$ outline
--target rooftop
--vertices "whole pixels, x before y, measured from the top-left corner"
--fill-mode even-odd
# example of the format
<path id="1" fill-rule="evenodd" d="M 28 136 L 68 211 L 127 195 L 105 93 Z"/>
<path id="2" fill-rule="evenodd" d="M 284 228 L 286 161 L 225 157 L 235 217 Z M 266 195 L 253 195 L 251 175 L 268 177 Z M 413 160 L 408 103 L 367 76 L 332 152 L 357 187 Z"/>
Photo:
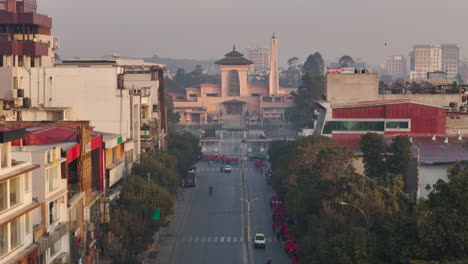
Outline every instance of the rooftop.
<path id="1" fill-rule="evenodd" d="M 253 62 L 243 57 L 245 56 L 239 52 L 235 50 L 235 46 L 234 46 L 232 51 L 226 54 L 225 53 L 225 58 L 222 59 L 215 62 L 215 64 L 222 65 L 249 65 L 254 64 Z"/>

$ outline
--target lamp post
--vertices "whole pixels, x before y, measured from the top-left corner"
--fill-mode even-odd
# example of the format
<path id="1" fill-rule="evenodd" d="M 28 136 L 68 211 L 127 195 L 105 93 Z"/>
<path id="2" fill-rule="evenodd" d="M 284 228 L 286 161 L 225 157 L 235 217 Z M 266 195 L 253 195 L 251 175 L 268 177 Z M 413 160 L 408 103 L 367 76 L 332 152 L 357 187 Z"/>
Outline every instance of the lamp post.
<path id="1" fill-rule="evenodd" d="M 250 218 L 250 203 L 254 201 L 259 199 L 258 197 L 250 200 L 244 199 L 245 198 L 240 198 L 240 200 L 244 201 L 247 205 L 247 216 L 246 220 L 247 228 L 247 238 L 249 242 L 251 239 L 251 235 Z"/>
<path id="2" fill-rule="evenodd" d="M 369 219 L 368 217 L 361 208 L 353 204 L 348 203 L 341 201 L 339 201 L 339 204 L 345 206 L 350 206 L 360 211 L 361 213 L 364 217 L 367 225 L 367 230 L 370 226 Z"/>

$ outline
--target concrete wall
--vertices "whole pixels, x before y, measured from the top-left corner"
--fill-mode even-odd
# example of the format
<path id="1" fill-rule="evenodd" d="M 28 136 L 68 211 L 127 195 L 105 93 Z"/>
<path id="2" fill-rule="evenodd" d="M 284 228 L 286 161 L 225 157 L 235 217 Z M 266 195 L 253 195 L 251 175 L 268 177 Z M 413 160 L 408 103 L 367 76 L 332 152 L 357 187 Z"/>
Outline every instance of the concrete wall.
<path id="1" fill-rule="evenodd" d="M 426 189 L 426 185 L 428 184 L 432 186 L 434 184 L 440 179 L 445 180 L 443 181 L 448 181 L 447 172 L 449 165 L 420 165 L 419 172 L 419 183 L 418 185 L 419 189 L 419 193 L 418 198 L 427 198 L 429 193 Z"/>
<path id="2" fill-rule="evenodd" d="M 464 135 L 468 134 L 468 115 L 466 114 L 452 114 L 454 115 L 449 114 L 446 119 L 446 133 L 449 134 L 457 134 L 459 133 Z"/>
<path id="3" fill-rule="evenodd" d="M 457 94 L 379 94 L 379 77 L 377 73 L 373 73 L 371 74 L 327 74 L 326 92 L 327 100 L 332 104 L 343 104 L 354 103 L 362 101 L 391 100 L 410 100 L 422 103 L 440 106 L 448 106 L 450 102 L 457 102 L 461 103 L 461 97 Z"/>

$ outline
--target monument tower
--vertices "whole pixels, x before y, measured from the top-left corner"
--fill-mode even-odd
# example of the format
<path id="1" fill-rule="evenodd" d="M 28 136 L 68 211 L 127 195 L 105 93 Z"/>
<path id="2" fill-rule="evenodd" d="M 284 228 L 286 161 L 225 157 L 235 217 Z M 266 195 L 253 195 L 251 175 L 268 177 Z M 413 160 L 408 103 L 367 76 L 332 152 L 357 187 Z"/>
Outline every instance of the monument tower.
<path id="1" fill-rule="evenodd" d="M 269 94 L 271 95 L 275 95 L 279 94 L 279 76 L 278 72 L 277 53 L 277 40 L 275 36 L 275 34 L 273 34 L 271 41 L 271 46 L 270 57 L 271 55 L 270 64 L 269 87 Z"/>

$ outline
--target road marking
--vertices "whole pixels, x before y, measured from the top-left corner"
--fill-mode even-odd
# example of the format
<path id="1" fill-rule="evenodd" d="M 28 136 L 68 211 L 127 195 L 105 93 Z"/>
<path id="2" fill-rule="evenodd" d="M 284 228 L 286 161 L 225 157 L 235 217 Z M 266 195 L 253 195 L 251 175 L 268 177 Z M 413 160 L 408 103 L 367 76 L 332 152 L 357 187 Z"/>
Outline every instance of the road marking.
<path id="1" fill-rule="evenodd" d="M 211 237 L 208 237 L 207 240 L 207 242 L 211 242 Z"/>
<path id="2" fill-rule="evenodd" d="M 213 243 L 214 241 L 215 243 L 218 242 L 218 237 L 214 237 Z"/>
<path id="3" fill-rule="evenodd" d="M 196 243 L 199 241 L 199 237 L 198 236 L 196 237 L 195 238 L 193 242 Z"/>
<path id="4" fill-rule="evenodd" d="M 233 243 L 236 243 L 237 241 L 237 237 L 233 237 Z"/>
<path id="5" fill-rule="evenodd" d="M 206 238 L 207 237 L 203 236 L 200 242 L 204 243 L 205 241 L 206 243 Z"/>
<path id="6" fill-rule="evenodd" d="M 231 237 L 227 237 L 226 243 L 227 241 L 227 243 L 231 242 Z"/>
<path id="7" fill-rule="evenodd" d="M 223 243 L 224 241 L 224 236 L 220 238 L 220 242 Z"/>

